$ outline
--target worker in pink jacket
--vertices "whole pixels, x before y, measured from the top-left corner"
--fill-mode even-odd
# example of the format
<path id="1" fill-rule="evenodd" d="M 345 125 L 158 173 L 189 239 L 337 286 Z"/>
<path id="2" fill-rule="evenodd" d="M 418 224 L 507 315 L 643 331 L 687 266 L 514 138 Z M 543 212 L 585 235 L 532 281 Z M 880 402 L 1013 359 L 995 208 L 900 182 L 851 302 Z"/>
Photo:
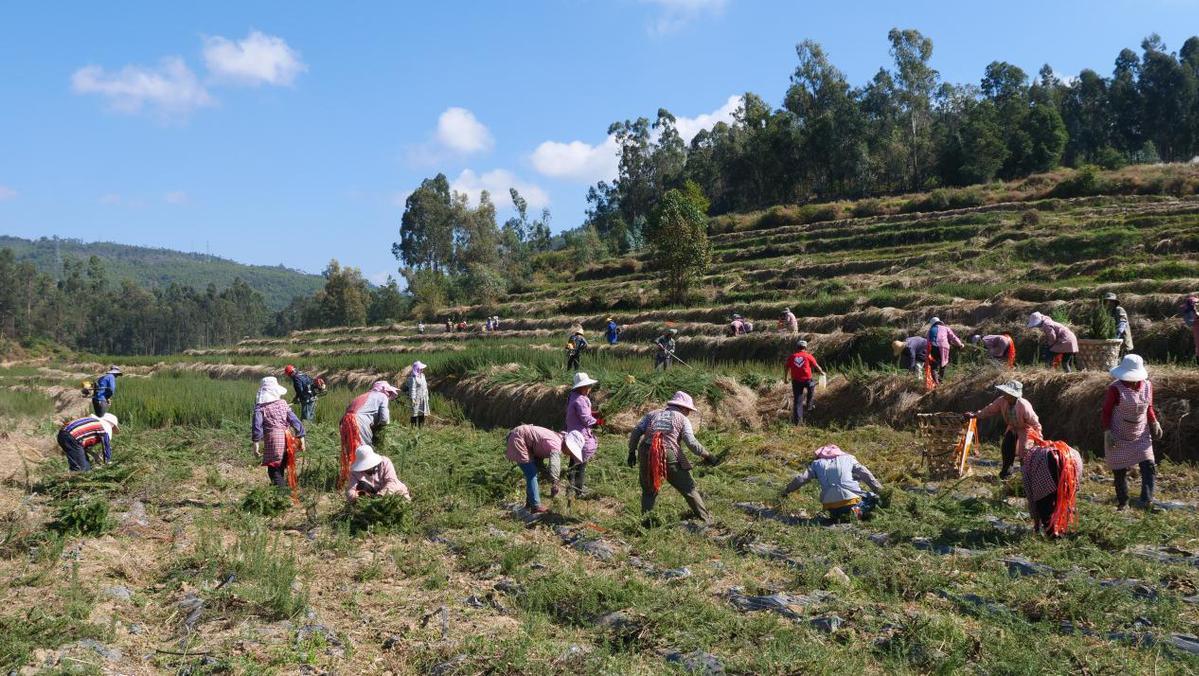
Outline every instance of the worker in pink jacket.
<path id="1" fill-rule="evenodd" d="M 361 496 L 381 496 L 395 494 L 401 495 L 406 500 L 410 501 L 411 497 L 407 486 L 399 480 L 393 463 L 388 457 L 378 454 L 370 445 L 360 445 L 355 452 L 355 459 L 352 465 L 345 496 L 349 502 L 354 502 Z"/>
<path id="2" fill-rule="evenodd" d="M 978 418 L 982 419 L 1001 414 L 1007 426 L 1001 446 L 1002 466 L 999 477 L 1006 480 L 1010 475 L 1014 461 L 1018 456 L 1022 467 L 1029 449 L 1030 432 L 1034 432 L 1039 438 L 1042 434 L 1042 428 L 1037 415 L 1030 402 L 1022 397 L 1023 384 L 1019 381 L 1014 380 L 995 386 L 1001 395 L 981 410 L 964 414 L 964 419 Z"/>
<path id="3" fill-rule="evenodd" d="M 1042 356 L 1047 366 L 1055 366 L 1059 361 L 1064 372 L 1073 372 L 1075 361 L 1078 350 L 1078 339 L 1071 329 L 1038 312 L 1032 312 L 1026 325 L 1030 328 L 1038 328 L 1042 331 L 1044 338 Z"/>
<path id="4" fill-rule="evenodd" d="M 933 317 L 930 322 L 930 326 L 927 337 L 933 378 L 935 383 L 940 384 L 943 379 L 945 370 L 950 360 L 950 346 L 959 347 L 964 347 L 964 343 L 960 340 L 949 326 L 945 324 L 937 317 Z"/>

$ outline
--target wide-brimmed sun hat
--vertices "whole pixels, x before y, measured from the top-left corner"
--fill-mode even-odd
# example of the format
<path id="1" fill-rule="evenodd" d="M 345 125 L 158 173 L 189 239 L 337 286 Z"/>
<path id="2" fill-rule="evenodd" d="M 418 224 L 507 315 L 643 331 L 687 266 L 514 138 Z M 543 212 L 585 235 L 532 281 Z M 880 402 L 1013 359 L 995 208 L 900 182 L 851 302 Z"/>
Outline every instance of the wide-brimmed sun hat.
<path id="1" fill-rule="evenodd" d="M 582 387 L 590 386 L 598 383 L 599 381 L 592 378 L 585 372 L 578 372 L 573 375 L 572 390 L 578 389 Z"/>
<path id="2" fill-rule="evenodd" d="M 107 413 L 99 418 L 101 424 L 105 429 L 106 433 L 112 436 L 114 430 L 119 428 L 119 420 L 113 413 Z"/>
<path id="3" fill-rule="evenodd" d="M 667 403 L 667 407 L 673 407 L 685 409 L 691 411 L 696 411 L 697 409 L 691 396 L 683 391 L 676 391 L 672 397 Z"/>
<path id="4" fill-rule="evenodd" d="M 412 371 L 418 374 L 422 372 L 428 366 L 422 362 L 418 360 L 412 364 Z"/>
<path id="5" fill-rule="evenodd" d="M 382 462 L 382 456 L 374 451 L 372 447 L 368 445 L 359 445 L 355 452 L 355 460 L 351 466 L 351 470 L 357 472 L 363 472 L 374 468 Z"/>
<path id="6" fill-rule="evenodd" d="M 1118 299 L 1117 295 L 1113 292 L 1109 292 L 1104 293 L 1103 300 L 1106 301 L 1117 301 Z"/>
<path id="7" fill-rule="evenodd" d="M 677 335 L 678 333 L 678 329 L 673 328 L 669 329 L 668 329 L 667 333 L 671 335 Z"/>
<path id="8" fill-rule="evenodd" d="M 1040 326 L 1044 321 L 1045 317 L 1042 313 L 1038 312 L 1034 312 L 1030 314 L 1027 325 L 1028 328 L 1032 328 Z"/>
<path id="9" fill-rule="evenodd" d="M 585 439 L 581 432 L 575 430 L 563 434 L 563 445 L 571 456 L 578 462 L 583 462 L 582 451 L 585 444 Z"/>
<path id="10" fill-rule="evenodd" d="M 938 317 L 933 316 L 930 320 L 930 325 L 934 325 L 938 324 L 943 323 L 941 319 Z"/>
<path id="11" fill-rule="evenodd" d="M 1137 382 L 1147 380 L 1149 376 L 1142 357 L 1135 354 L 1129 354 L 1124 356 L 1120 363 L 1109 371 L 1112 376 L 1118 380 L 1133 382 Z"/>
<path id="12" fill-rule="evenodd" d="M 287 393 L 287 389 L 279 384 L 276 377 L 272 376 L 268 376 L 261 379 L 260 386 L 256 399 L 256 404 L 261 404 L 270 403 L 278 400 Z"/>
<path id="13" fill-rule="evenodd" d="M 892 342 L 891 346 L 894 356 L 898 356 L 902 352 L 906 346 L 905 342 L 897 340 Z"/>
<path id="14" fill-rule="evenodd" d="M 1023 386 L 1021 382 L 1016 380 L 1012 380 L 995 386 L 995 389 L 1001 392 L 1018 398 L 1022 397 Z"/>
<path id="15" fill-rule="evenodd" d="M 118 366 L 114 365 L 110 365 L 109 369 L 107 370 L 106 374 L 110 374 L 118 376 L 122 374 L 121 370 Z"/>

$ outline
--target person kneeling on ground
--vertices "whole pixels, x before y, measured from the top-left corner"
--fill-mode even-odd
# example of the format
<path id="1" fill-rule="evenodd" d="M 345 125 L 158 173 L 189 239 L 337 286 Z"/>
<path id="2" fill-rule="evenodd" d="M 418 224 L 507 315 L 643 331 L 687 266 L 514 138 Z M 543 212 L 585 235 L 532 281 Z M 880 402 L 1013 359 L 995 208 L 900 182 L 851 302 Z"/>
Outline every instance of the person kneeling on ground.
<path id="1" fill-rule="evenodd" d="M 296 460 L 288 457 L 287 438 L 290 426 L 299 440 L 299 450 L 305 450 L 305 430 L 302 423 L 282 397 L 288 392 L 272 375 L 261 379 L 252 419 L 251 439 L 255 456 L 261 458 L 261 463 L 267 470 L 268 479 L 279 488 L 288 488 L 287 464 Z"/>
<path id="2" fill-rule="evenodd" d="M 88 416 L 71 421 L 64 425 L 57 434 L 57 442 L 67 458 L 69 470 L 73 472 L 90 471 L 91 463 L 88 458 L 88 449 L 98 444 L 102 446 L 103 454 L 97 460 L 107 463 L 111 460 L 111 448 L 112 438 L 119 429 L 119 422 L 116 416 L 110 413 L 106 413 L 101 416 Z"/>
<path id="3" fill-rule="evenodd" d="M 1063 442 L 1047 442 L 1035 435 L 1030 449 L 1021 465 L 1024 489 L 1035 532 L 1051 537 L 1061 537 L 1076 520 L 1076 506 L 1077 490 L 1082 478 L 1083 461 L 1078 452 Z"/>
<path id="4" fill-rule="evenodd" d="M 381 496 L 395 494 L 403 496 L 405 500 L 412 501 L 407 486 L 399 480 L 392 461 L 387 457 L 376 453 L 371 446 L 363 445 L 356 449 L 345 498 L 350 502 L 355 502 L 360 496 Z"/>
<path id="5" fill-rule="evenodd" d="M 983 419 L 1001 414 L 1007 426 L 1001 446 L 1002 467 L 998 478 L 1006 479 L 1010 476 L 1013 463 L 1018 456 L 1023 464 L 1029 445 L 1030 436 L 1035 435 L 1040 438 L 1042 431 L 1039 419 L 1030 402 L 1022 397 L 1023 386 L 1020 381 L 1012 380 L 994 387 L 1002 394 L 989 405 L 978 411 L 963 414 L 964 421 L 974 418 Z"/>
<path id="6" fill-rule="evenodd" d="M 542 514 L 549 510 L 540 503 L 538 472 L 549 459 L 549 473 L 552 484 L 551 497 L 556 497 L 560 491 L 561 457 L 564 448 L 575 462 L 581 462 L 585 439 L 580 431 L 558 432 L 535 425 L 525 424 L 513 428 L 507 436 L 505 457 L 520 467 L 526 482 L 526 509 L 535 514 Z"/>
<path id="7" fill-rule="evenodd" d="M 716 464 L 714 458 L 696 438 L 688 416 L 696 410 L 692 397 L 684 392 L 678 390 L 663 408 L 646 414 L 633 430 L 629 437 L 627 462 L 630 467 L 639 464 L 642 514 L 650 512 L 654 507 L 663 479 L 682 495 L 696 515 L 707 524 L 712 524 L 712 519 L 690 473 L 692 467 L 680 447 L 680 439 L 708 465 Z"/>
<path id="8" fill-rule="evenodd" d="M 882 485 L 869 470 L 852 455 L 845 452 L 835 445 L 829 444 L 815 450 L 815 459 L 807 469 L 793 478 L 780 494 L 780 501 L 813 479 L 821 484 L 821 505 L 834 519 L 852 515 L 860 519 L 868 515 L 878 504 Z M 873 492 L 863 491 L 859 482 L 864 482 Z"/>

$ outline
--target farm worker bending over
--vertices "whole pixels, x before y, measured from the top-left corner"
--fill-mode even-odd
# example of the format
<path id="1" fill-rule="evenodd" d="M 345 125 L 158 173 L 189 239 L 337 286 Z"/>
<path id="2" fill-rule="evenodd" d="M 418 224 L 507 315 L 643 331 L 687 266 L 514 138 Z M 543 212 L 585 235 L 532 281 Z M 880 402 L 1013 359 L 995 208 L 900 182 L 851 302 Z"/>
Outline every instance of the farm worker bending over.
<path id="1" fill-rule="evenodd" d="M 914 374 L 919 374 L 925 366 L 928 356 L 928 339 L 918 336 L 912 336 L 903 341 L 893 341 L 892 346 L 893 353 L 898 359 L 900 368 L 909 370 Z"/>
<path id="2" fill-rule="evenodd" d="M 878 492 L 882 492 L 882 486 L 872 473 L 853 456 L 841 450 L 837 445 L 828 444 L 815 450 L 815 459 L 807 469 L 793 478 L 780 495 L 781 500 L 813 479 L 817 480 L 821 487 L 821 503 L 833 518 L 838 518 L 852 514 L 858 518 L 866 516 L 878 503 Z M 874 492 L 863 491 L 859 482 L 867 484 Z"/>
<path id="3" fill-rule="evenodd" d="M 1105 462 L 1114 473 L 1118 509 L 1124 510 L 1128 504 L 1127 471 L 1134 466 L 1139 466 L 1141 479 L 1140 507 L 1152 508 L 1156 466 L 1152 438 L 1162 439 L 1163 432 L 1153 405 L 1153 387 L 1142 359 L 1139 355 L 1129 354 L 1109 372 L 1116 380 L 1110 384 L 1106 392 L 1101 419 L 1104 434 Z"/>
<path id="4" fill-rule="evenodd" d="M 538 472 L 545 460 L 549 459 L 549 473 L 552 483 L 551 496 L 556 497 L 559 491 L 559 482 L 561 467 L 561 455 L 564 448 L 570 455 L 572 460 L 581 461 L 584 438 L 580 432 L 557 432 L 538 426 L 526 424 L 512 428 L 507 437 L 505 458 L 519 466 L 526 480 L 526 496 L 525 507 L 537 515 L 549 510 L 540 503 Z"/>
<path id="5" fill-rule="evenodd" d="M 1044 442 L 1037 437 L 1021 466 L 1024 490 L 1030 515 L 1033 521 L 1033 530 L 1051 537 L 1060 537 L 1076 519 L 1076 505 L 1077 491 L 1082 479 L 1083 460 L 1077 451 L 1062 442 Z"/>
<path id="6" fill-rule="evenodd" d="M 597 441 L 594 435 L 593 428 L 598 425 L 602 425 L 603 421 L 592 414 L 592 407 L 589 396 L 592 386 L 599 382 L 583 372 L 574 373 L 572 387 L 565 412 L 565 425 L 567 432 L 577 432 L 585 439 L 580 460 L 576 460 L 572 457 L 570 463 L 569 477 L 570 483 L 578 496 L 584 494 L 584 480 L 587 463 L 594 457 L 597 449 Z"/>
<path id="7" fill-rule="evenodd" d="M 295 400 L 300 406 L 301 412 L 300 416 L 301 420 L 310 421 L 314 419 L 317 395 L 313 379 L 303 372 L 297 370 L 294 365 L 288 364 L 284 370 L 284 374 L 291 378 L 296 395 Z"/>
<path id="8" fill-rule="evenodd" d="M 376 453 L 371 446 L 364 445 L 358 447 L 355 452 L 355 460 L 352 465 L 346 492 L 346 497 L 349 502 L 354 502 L 361 496 L 381 496 L 395 494 L 403 496 L 405 500 L 412 501 L 407 486 L 399 480 L 392 461 L 387 457 Z"/>
<path id="9" fill-rule="evenodd" d="M 620 327 L 614 319 L 613 317 L 608 317 L 606 321 L 605 335 L 607 340 L 610 345 L 614 345 L 618 343 L 619 337 L 621 331 Z"/>
<path id="10" fill-rule="evenodd" d="M 712 519 L 690 473 L 692 467 L 680 448 L 680 439 L 707 464 L 715 464 L 713 457 L 695 437 L 688 415 L 696 410 L 692 397 L 679 390 L 667 403 L 665 408 L 650 412 L 642 418 L 629 436 L 627 464 L 631 467 L 639 463 L 642 514 L 653 510 L 663 479 L 680 493 L 697 516 L 707 523 L 712 523 Z"/>
<path id="11" fill-rule="evenodd" d="M 675 339 L 679 330 L 671 328 L 666 331 L 654 341 L 657 348 L 654 359 L 654 366 L 655 370 L 665 370 L 670 368 L 671 364 L 674 360 L 674 356 L 676 349 L 676 343 Z"/>
<path id="12" fill-rule="evenodd" d="M 1112 292 L 1106 292 L 1103 298 L 1104 303 L 1116 327 L 1116 333 L 1114 338 L 1122 340 L 1121 349 L 1123 353 L 1129 353 L 1134 349 L 1131 329 L 1127 312 L 1119 303 L 1117 295 Z"/>
<path id="13" fill-rule="evenodd" d="M 1026 325 L 1030 328 L 1038 328 L 1042 331 L 1044 338 L 1042 353 L 1046 366 L 1056 366 L 1055 362 L 1060 361 L 1063 371 L 1071 373 L 1074 369 L 1074 363 L 1078 348 L 1077 338 L 1071 329 L 1038 312 L 1032 312 Z"/>
<path id="14" fill-rule="evenodd" d="M 1010 368 L 1014 367 L 1015 359 L 1015 347 L 1013 339 L 1008 335 L 975 335 L 971 337 L 971 343 L 983 349 L 989 359 L 993 362 L 1000 365 L 1006 364 Z"/>
<path id="15" fill-rule="evenodd" d="M 1195 353 L 1195 359 L 1199 362 L 1199 295 L 1195 294 L 1189 294 L 1182 302 L 1180 306 L 1182 316 L 1185 326 L 1189 328 L 1192 334 Z"/>
<path id="16" fill-rule="evenodd" d="M 119 429 L 119 421 L 115 415 L 107 413 L 99 417 L 87 416 L 67 423 L 58 431 L 57 442 L 67 458 L 69 471 L 75 472 L 91 470 L 91 463 L 88 458 L 88 449 L 100 444 L 103 452 L 96 460 L 106 463 L 110 461 L 112 438 Z"/>
<path id="17" fill-rule="evenodd" d="M 939 318 L 933 317 L 930 322 L 930 327 L 927 335 L 928 340 L 933 379 L 936 384 L 940 384 L 943 379 L 945 370 L 950 360 L 951 343 L 954 347 L 965 347 L 963 343 L 948 325 L 944 324 Z"/>
<path id="18" fill-rule="evenodd" d="M 95 382 L 92 397 L 93 410 L 96 417 L 102 417 L 108 410 L 116 390 L 116 378 L 122 375 L 121 369 L 113 364 L 105 374 L 101 375 Z"/>
<path id="19" fill-rule="evenodd" d="M 293 429 L 301 451 L 305 449 L 305 430 L 302 423 L 282 397 L 287 391 L 272 375 L 261 380 L 252 419 L 251 439 L 255 456 L 260 457 L 262 466 L 266 467 L 268 479 L 278 488 L 288 488 L 287 469 L 297 459 L 288 452 L 288 428 Z"/>
<path id="20" fill-rule="evenodd" d="M 350 467 L 354 460 L 355 448 L 372 445 L 374 432 L 390 423 L 389 403 L 400 391 L 385 381 L 380 380 L 373 383 L 369 391 L 353 399 L 347 407 L 339 425 L 341 448 L 338 489 L 344 489 L 350 472 Z"/>
<path id="21" fill-rule="evenodd" d="M 796 342 L 797 349 L 788 359 L 785 365 L 785 378 L 791 381 L 793 396 L 792 419 L 793 425 L 802 425 L 804 412 L 814 410 L 813 402 L 815 387 L 813 380 L 813 368 L 823 376 L 825 373 L 813 355 L 807 351 L 808 344 L 806 340 L 801 339 Z"/>
<path id="22" fill-rule="evenodd" d="M 738 336 L 746 333 L 744 320 L 740 314 L 733 314 L 728 329 L 728 335 L 733 336 Z"/>
<path id="23" fill-rule="evenodd" d="M 979 411 L 965 413 L 963 419 L 986 418 L 1001 414 L 1007 426 L 1001 446 L 1002 466 L 999 477 L 1006 480 L 1011 474 L 1011 469 L 1015 459 L 1019 457 L 1023 467 L 1031 436 L 1041 437 L 1042 431 L 1039 419 L 1030 402 L 1022 397 L 1022 382 L 1014 380 L 995 386 L 1001 395 L 990 404 Z"/>
<path id="24" fill-rule="evenodd" d="M 783 312 L 779 323 L 781 329 L 790 334 L 794 335 L 799 333 L 798 322 L 797 318 L 792 312 L 790 308 L 785 308 Z"/>
<path id="25" fill-rule="evenodd" d="M 567 370 L 573 371 L 579 369 L 581 353 L 588 347 L 588 343 L 584 337 L 582 329 L 578 328 L 572 334 L 567 342 L 566 348 L 567 354 Z"/>
<path id="26" fill-rule="evenodd" d="M 424 372 L 426 365 L 419 360 L 414 362 L 404 387 L 409 396 L 412 405 L 411 424 L 417 427 L 423 427 L 424 421 L 430 411 L 428 386 Z"/>

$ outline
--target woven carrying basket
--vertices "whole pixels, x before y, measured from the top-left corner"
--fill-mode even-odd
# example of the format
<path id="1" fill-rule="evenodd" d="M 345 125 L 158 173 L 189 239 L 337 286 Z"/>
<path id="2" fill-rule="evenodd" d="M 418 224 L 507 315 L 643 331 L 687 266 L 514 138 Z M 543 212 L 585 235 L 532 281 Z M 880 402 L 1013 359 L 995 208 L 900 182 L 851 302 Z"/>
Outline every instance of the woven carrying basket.
<path id="1" fill-rule="evenodd" d="M 1120 351 L 1123 341 L 1119 339 L 1079 339 L 1078 343 L 1079 349 L 1077 360 L 1080 368 L 1087 370 L 1098 370 L 1107 371 L 1116 366 L 1120 359 Z"/>
<path id="2" fill-rule="evenodd" d="M 939 413 L 917 414 L 917 425 L 920 436 L 923 442 L 921 450 L 924 462 L 928 465 L 929 479 L 960 478 L 966 476 L 970 471 L 968 460 L 971 449 L 977 441 L 977 424 L 975 420 L 963 421 L 960 413 L 943 412 Z"/>

